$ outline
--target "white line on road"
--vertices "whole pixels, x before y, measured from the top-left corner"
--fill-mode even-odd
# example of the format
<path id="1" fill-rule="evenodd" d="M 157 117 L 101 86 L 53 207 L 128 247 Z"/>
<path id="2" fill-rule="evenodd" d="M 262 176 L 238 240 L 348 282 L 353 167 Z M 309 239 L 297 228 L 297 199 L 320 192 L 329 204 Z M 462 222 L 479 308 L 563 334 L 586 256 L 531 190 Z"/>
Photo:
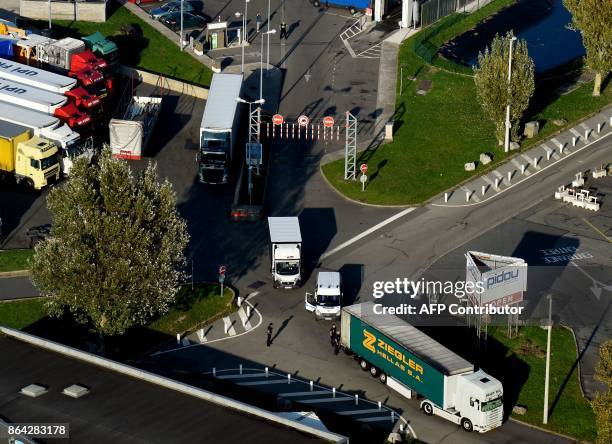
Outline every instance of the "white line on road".
<path id="1" fill-rule="evenodd" d="M 377 408 L 373 408 L 371 409 L 354 410 L 348 411 L 338 411 L 337 413 L 341 415 L 355 415 L 362 414 L 377 413 L 381 413 L 384 411 L 382 410 Z M 387 419 L 389 418 L 387 415 Z"/>
<path id="2" fill-rule="evenodd" d="M 416 209 L 415 207 L 411 207 L 403 210 L 391 217 L 368 229 L 356 236 L 341 244 L 329 251 L 321 255 L 320 260 L 323 260 L 330 256 L 347 247 L 385 226 L 404 216 L 408 214 Z"/>
<path id="3" fill-rule="evenodd" d="M 236 332 L 229 317 L 229 316 L 223 318 L 224 327 L 224 331 L 227 335 L 232 336 L 236 335 Z"/>
<path id="4" fill-rule="evenodd" d="M 354 401 L 353 397 L 342 396 L 338 396 L 335 398 L 321 398 L 304 400 L 300 400 L 300 403 L 322 403 L 337 402 Z"/>
<path id="5" fill-rule="evenodd" d="M 245 312 L 244 307 L 242 305 L 238 311 L 238 314 L 241 320 L 242 324 L 247 331 L 251 329 L 252 327 Z"/>
<path id="6" fill-rule="evenodd" d="M 257 373 L 251 373 L 247 374 L 239 374 L 219 375 L 215 376 L 219 379 L 223 379 L 242 378 L 261 378 L 265 377 L 265 374 Z"/>
<path id="7" fill-rule="evenodd" d="M 499 179 L 502 179 L 504 177 L 501 173 L 496 170 L 495 169 L 492 173 Z"/>
<path id="8" fill-rule="evenodd" d="M 285 379 L 274 379 L 272 380 L 257 381 L 243 382 L 239 382 L 235 383 L 238 385 L 245 386 L 255 386 L 259 385 L 276 384 L 287 384 L 287 380 Z"/>

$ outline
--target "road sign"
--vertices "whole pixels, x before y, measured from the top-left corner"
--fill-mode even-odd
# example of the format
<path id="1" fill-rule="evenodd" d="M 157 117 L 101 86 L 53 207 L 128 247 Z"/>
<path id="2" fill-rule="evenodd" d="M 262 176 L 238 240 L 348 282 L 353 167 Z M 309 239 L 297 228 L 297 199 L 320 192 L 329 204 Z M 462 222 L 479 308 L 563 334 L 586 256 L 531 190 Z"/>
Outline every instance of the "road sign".
<path id="1" fill-rule="evenodd" d="M 360 165 L 360 170 L 364 176 L 367 172 L 368 168 L 367 163 L 366 165 L 365 163 Z"/>
<path id="2" fill-rule="evenodd" d="M 302 115 L 298 117 L 297 121 L 299 126 L 304 127 L 306 127 L 309 123 L 309 119 L 307 116 L 303 115 Z"/>
<path id="3" fill-rule="evenodd" d="M 366 174 L 362 174 L 360 177 L 360 180 L 362 184 L 362 191 L 365 191 L 365 183 L 366 183 L 368 178 Z"/>
<path id="4" fill-rule="evenodd" d="M 246 143 L 246 161 L 247 165 L 252 166 L 258 166 L 262 164 L 262 147 L 261 143 Z"/>
<path id="5" fill-rule="evenodd" d="M 272 123 L 275 125 L 279 125 L 283 124 L 284 120 L 283 116 L 279 114 L 275 114 L 272 118 Z"/>
<path id="6" fill-rule="evenodd" d="M 332 116 L 327 116 L 323 118 L 323 123 L 324 127 L 333 127 L 335 122 Z"/>
<path id="7" fill-rule="evenodd" d="M 221 265 L 220 267 L 219 265 L 218 274 L 221 275 L 225 275 L 226 271 L 226 267 L 225 265 Z"/>

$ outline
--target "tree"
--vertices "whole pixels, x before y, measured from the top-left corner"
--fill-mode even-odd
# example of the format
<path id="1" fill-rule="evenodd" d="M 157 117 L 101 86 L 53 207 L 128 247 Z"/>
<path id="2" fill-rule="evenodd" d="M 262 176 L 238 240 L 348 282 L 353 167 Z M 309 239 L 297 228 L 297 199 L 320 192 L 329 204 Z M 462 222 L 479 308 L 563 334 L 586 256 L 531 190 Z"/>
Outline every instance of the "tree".
<path id="1" fill-rule="evenodd" d="M 43 296 L 48 298 L 47 307 L 50 314 L 60 316 L 66 309 L 81 323 L 91 322 L 100 334 L 113 335 L 124 333 L 131 325 L 144 325 L 155 316 L 167 312 L 184 277 L 185 256 L 183 252 L 188 242 L 187 226 L 177 213 L 174 193 L 169 182 L 158 183 L 155 165 L 149 164 L 142 173 L 133 174 L 125 161 L 113 158 L 108 150 L 104 150 L 97 163 L 89 165 L 82 159 L 77 160 L 67 181 L 50 192 L 47 201 L 53 224 L 50 237 L 37 245 L 32 265 L 32 280 Z"/>
<path id="2" fill-rule="evenodd" d="M 596 417 L 597 425 L 597 436 L 596 443 L 601 444 L 612 442 L 612 340 L 608 340 L 600 346 L 600 359 L 595 370 L 595 378 L 600 381 L 604 382 L 608 385 L 606 393 L 598 393 L 592 403 L 592 406 Z"/>
<path id="3" fill-rule="evenodd" d="M 563 0 L 565 6 L 570 12 L 572 16 L 572 27 L 580 31 L 586 52 L 586 56 L 585 60 L 586 66 L 595 71 L 595 78 L 592 96 L 599 96 L 601 93 L 602 80 L 612 69 L 612 2 L 609 0 Z"/>
<path id="4" fill-rule="evenodd" d="M 524 40 L 516 41 L 513 48 L 511 82 L 508 86 L 509 39 L 514 36 L 512 32 L 508 32 L 505 37 L 495 36 L 490 46 L 478 55 L 478 66 L 474 68 L 477 95 L 485 112 L 496 126 L 496 137 L 500 145 L 504 142 L 505 134 L 506 106 L 510 104 L 511 139 L 517 140 L 519 125 L 524 112 L 527 108 L 535 90 L 534 73 L 534 63 L 528 54 L 527 45 Z"/>

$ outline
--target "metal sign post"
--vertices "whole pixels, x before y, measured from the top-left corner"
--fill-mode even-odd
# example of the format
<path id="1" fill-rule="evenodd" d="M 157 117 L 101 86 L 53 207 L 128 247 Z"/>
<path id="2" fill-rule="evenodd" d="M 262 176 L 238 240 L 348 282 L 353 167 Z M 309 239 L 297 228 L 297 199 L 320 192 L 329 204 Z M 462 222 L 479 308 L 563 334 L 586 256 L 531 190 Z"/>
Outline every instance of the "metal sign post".
<path id="1" fill-rule="evenodd" d="M 365 184 L 367 181 L 367 176 L 366 174 L 362 174 L 360 177 L 360 180 L 362 184 L 362 192 L 366 191 L 365 190 Z"/>
<path id="2" fill-rule="evenodd" d="M 356 178 L 357 141 L 357 118 L 347 111 L 346 114 L 346 124 L 345 147 L 345 169 L 344 180 L 355 180 Z"/>
<path id="3" fill-rule="evenodd" d="M 224 293 L 224 285 L 226 269 L 226 266 L 223 265 L 219 267 L 218 272 L 218 277 L 220 285 L 220 296 L 222 297 Z"/>

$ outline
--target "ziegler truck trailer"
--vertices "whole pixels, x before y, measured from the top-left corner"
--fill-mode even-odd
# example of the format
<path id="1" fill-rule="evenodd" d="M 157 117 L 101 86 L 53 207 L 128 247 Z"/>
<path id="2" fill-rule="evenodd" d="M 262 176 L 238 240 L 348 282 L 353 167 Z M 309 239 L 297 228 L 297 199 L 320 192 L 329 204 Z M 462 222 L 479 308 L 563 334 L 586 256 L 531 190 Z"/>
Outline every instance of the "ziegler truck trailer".
<path id="1" fill-rule="evenodd" d="M 275 288 L 298 288 L 301 283 L 301 278 L 302 260 L 301 256 L 302 246 L 302 240 L 298 217 L 268 217 L 270 240 L 271 271 Z"/>
<path id="2" fill-rule="evenodd" d="M 85 108 L 94 108 L 100 105 L 100 99 L 94 95 L 90 95 L 83 87 L 77 87 L 77 80 L 73 78 L 62 75 L 12 61 L 0 59 L 0 77 L 9 80 L 17 82 L 50 92 L 66 95 L 76 106 L 81 106 Z"/>
<path id="3" fill-rule="evenodd" d="M 242 74 L 228 74 L 220 73 L 213 76 L 200 127 L 200 147 L 197 158 L 198 164 L 198 177 L 200 182 L 206 184 L 228 184 L 231 170 L 232 161 L 235 156 L 235 146 L 237 141 L 240 124 L 240 104 L 237 100 L 240 96 L 242 89 L 243 78 Z"/>
<path id="4" fill-rule="evenodd" d="M 111 119 L 109 125 L 110 141 L 110 145 L 114 157 L 140 160 L 153 132 L 157 120 L 161 109 L 162 99 L 158 97 L 140 97 L 134 96 L 123 114 L 121 119 Z"/>
<path id="5" fill-rule="evenodd" d="M 59 179 L 60 171 L 57 154 L 58 150 L 55 144 L 47 139 L 36 136 L 32 137 L 31 129 L 8 122 L 0 121 L 0 175 L 13 177 L 18 183 L 25 182 L 35 189 L 39 190 L 50 183 Z"/>
<path id="6" fill-rule="evenodd" d="M 59 150 L 59 154 L 62 172 L 66 175 L 70 173 L 73 163 L 76 158 L 84 157 L 90 161 L 94 152 L 91 138 L 84 139 L 76 132 L 71 129 L 65 124 L 61 123 L 59 119 L 53 116 L 34 111 L 6 103 L 0 101 L 0 121 L 3 121 L 30 128 L 35 136 L 43 137 L 50 140 L 56 144 Z"/>
<path id="7" fill-rule="evenodd" d="M 373 301 L 341 308 L 341 345 L 356 355 L 361 368 L 380 378 L 382 382 L 406 397 L 411 397 L 413 391 L 426 398 L 421 403 L 421 409 L 428 415 L 435 414 L 460 425 L 466 431 L 477 431 L 482 433 L 501 426 L 503 417 L 503 388 L 501 382 L 481 370 L 475 371 L 474 365 L 465 360 L 398 316 L 375 313 Z"/>
<path id="8" fill-rule="evenodd" d="M 67 103 L 67 97 L 54 93 L 36 88 L 20 83 L 0 78 L 0 102 L 18 105 L 22 107 L 58 117 L 61 120 L 65 122 L 72 128 L 81 128 L 90 123 L 91 119 L 88 115 L 79 111 L 75 105 L 71 103 Z"/>

